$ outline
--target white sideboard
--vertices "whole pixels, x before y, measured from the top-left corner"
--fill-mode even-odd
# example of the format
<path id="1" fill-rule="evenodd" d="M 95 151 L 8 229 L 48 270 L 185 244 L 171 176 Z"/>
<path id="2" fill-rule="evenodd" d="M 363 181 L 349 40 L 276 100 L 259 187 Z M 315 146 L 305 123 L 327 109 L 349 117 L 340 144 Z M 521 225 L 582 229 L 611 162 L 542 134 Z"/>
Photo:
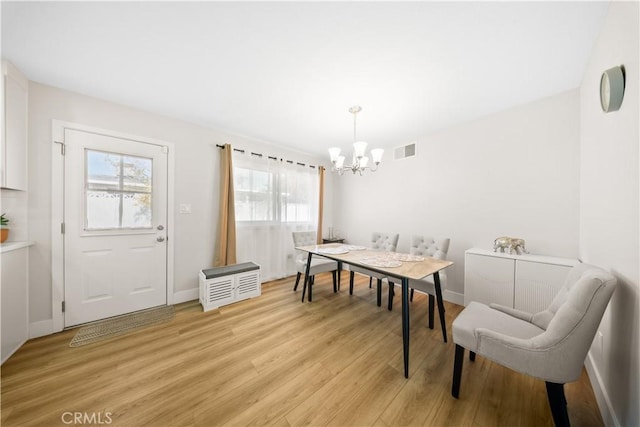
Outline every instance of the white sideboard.
<path id="1" fill-rule="evenodd" d="M 0 347 L 1 363 L 3 363 L 29 339 L 29 304 L 28 281 L 28 262 L 29 248 L 34 242 L 7 242 L 0 245 L 0 281 L 1 319 L 1 334 Z"/>
<path id="2" fill-rule="evenodd" d="M 487 304 L 496 303 L 528 312 L 533 313 L 546 309 L 564 283 L 570 269 L 580 261 L 572 259 L 526 254 L 520 255 L 514 254 L 498 253 L 484 249 L 473 248 L 465 251 L 465 283 L 464 302 L 466 307 L 472 300 Z"/>

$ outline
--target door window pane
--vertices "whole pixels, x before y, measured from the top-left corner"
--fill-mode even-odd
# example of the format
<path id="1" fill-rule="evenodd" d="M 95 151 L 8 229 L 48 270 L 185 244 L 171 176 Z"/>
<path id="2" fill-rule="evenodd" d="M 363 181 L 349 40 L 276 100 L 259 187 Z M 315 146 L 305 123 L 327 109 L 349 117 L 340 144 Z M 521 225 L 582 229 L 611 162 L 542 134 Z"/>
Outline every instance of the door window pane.
<path id="1" fill-rule="evenodd" d="M 148 229 L 152 227 L 152 179 L 153 163 L 152 159 L 109 152 L 105 152 L 85 149 L 86 180 L 85 185 L 85 230 L 131 229 Z"/>

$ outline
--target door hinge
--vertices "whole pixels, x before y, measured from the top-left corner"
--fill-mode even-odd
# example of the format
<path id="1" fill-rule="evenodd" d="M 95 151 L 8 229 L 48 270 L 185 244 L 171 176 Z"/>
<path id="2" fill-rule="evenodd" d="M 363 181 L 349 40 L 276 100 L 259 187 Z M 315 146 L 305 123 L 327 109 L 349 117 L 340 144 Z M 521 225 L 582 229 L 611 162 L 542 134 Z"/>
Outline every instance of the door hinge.
<path id="1" fill-rule="evenodd" d="M 64 313 L 66 308 L 65 301 L 62 301 L 62 312 Z"/>
<path id="2" fill-rule="evenodd" d="M 53 143 L 60 144 L 61 148 L 61 155 L 65 156 L 65 143 L 57 141 L 53 141 L 55 142 Z"/>
<path id="3" fill-rule="evenodd" d="M 61 234 L 65 234 L 65 223 L 61 223 Z"/>

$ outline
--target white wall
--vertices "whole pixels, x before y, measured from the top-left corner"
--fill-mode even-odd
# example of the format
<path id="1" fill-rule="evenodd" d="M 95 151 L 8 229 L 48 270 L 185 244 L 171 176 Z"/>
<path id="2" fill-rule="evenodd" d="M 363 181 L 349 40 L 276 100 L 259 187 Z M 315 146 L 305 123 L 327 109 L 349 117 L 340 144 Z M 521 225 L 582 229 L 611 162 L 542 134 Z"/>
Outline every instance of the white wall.
<path id="1" fill-rule="evenodd" d="M 400 237 L 398 250 L 407 251 L 411 234 L 421 234 L 452 238 L 448 258 L 456 263 L 449 271 L 448 292 L 463 294 L 464 250 L 473 247 L 491 248 L 494 238 L 505 235 L 524 238 L 531 253 L 573 258 L 578 256 L 579 156 L 579 92 L 574 90 L 425 136 L 417 139 L 417 157 L 395 161 L 388 149 L 378 172 L 361 177 L 352 175 L 336 178 L 335 224 L 352 243 L 366 243 L 372 231 L 399 232 Z M 456 301 L 456 295 L 448 293 L 449 299 Z"/>
<path id="2" fill-rule="evenodd" d="M 29 116 L 29 175 L 30 191 L 28 197 L 29 239 L 37 242 L 30 250 L 30 321 L 40 323 L 52 319 L 51 280 L 51 120 L 56 119 L 101 128 L 138 136 L 153 138 L 175 143 L 175 209 L 175 233 L 169 233 L 175 245 L 174 289 L 176 293 L 197 289 L 198 270 L 212 266 L 217 230 L 219 183 L 219 149 L 215 145 L 230 142 L 234 147 L 313 164 L 318 164 L 326 159 L 317 159 L 263 142 L 237 136 L 196 125 L 145 112 L 36 83 L 30 81 Z M 177 207 L 182 203 L 192 204 L 192 215 L 180 214 Z M 324 206 L 327 213 L 331 213 L 331 203 L 328 199 Z M 326 221 L 332 221 L 329 214 Z"/>
<path id="3" fill-rule="evenodd" d="M 639 30 L 640 12 L 638 2 L 622 2 L 614 1 L 611 5 L 608 17 L 594 49 L 581 86 L 581 148 L 580 255 L 584 261 L 609 269 L 618 278 L 618 285 L 600 327 L 603 337 L 603 352 L 596 341 L 590 353 L 592 383 L 598 381 L 604 395 L 600 396 L 600 402 L 609 408 L 602 413 L 611 412 L 611 418 L 604 417 L 607 425 L 640 426 L 639 405 L 639 377 L 638 338 L 640 331 L 638 324 L 639 274 L 639 199 L 640 195 L 639 148 L 640 135 L 639 126 Z M 622 63 L 626 70 L 626 88 L 623 102 L 620 111 L 606 114 L 601 111 L 599 99 L 599 85 L 602 71 Z"/>

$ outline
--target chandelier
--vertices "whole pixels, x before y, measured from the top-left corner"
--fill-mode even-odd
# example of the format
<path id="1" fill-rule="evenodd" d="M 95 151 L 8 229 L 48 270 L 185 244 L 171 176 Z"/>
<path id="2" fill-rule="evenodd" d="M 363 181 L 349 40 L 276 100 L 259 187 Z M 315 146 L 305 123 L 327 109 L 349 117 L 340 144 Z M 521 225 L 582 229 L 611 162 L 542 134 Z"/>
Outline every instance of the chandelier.
<path id="1" fill-rule="evenodd" d="M 377 171 L 378 166 L 381 162 L 384 150 L 379 148 L 371 150 L 371 155 L 374 166 L 368 166 L 369 158 L 365 154 L 367 146 L 367 142 L 357 140 L 356 135 L 356 116 L 363 108 L 359 106 L 354 106 L 349 108 L 349 112 L 353 114 L 354 120 L 354 137 L 352 163 L 349 166 L 344 164 L 345 157 L 340 155 L 341 149 L 337 147 L 328 148 L 332 165 L 331 172 L 338 172 L 339 176 L 343 174 L 345 170 L 351 170 L 354 175 L 357 171 L 361 176 L 365 169 L 369 169 L 373 172 Z"/>

